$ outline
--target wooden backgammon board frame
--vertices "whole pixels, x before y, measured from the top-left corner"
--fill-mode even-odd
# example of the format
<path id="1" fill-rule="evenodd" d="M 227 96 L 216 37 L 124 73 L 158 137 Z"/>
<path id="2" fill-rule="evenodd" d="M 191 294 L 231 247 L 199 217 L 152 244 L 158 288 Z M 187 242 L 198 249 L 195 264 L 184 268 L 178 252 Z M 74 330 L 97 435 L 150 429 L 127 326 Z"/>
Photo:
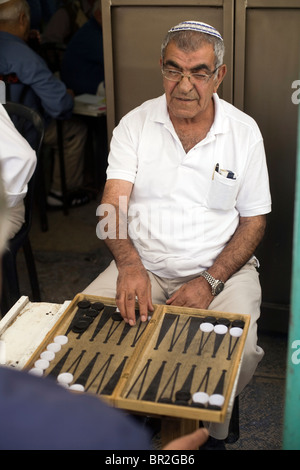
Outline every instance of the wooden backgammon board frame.
<path id="1" fill-rule="evenodd" d="M 54 376 L 67 371 L 74 373 L 74 383 L 85 382 L 87 392 L 95 393 L 109 404 L 130 412 L 184 420 L 221 422 L 225 420 L 229 404 L 236 382 L 250 320 L 249 315 L 236 314 L 162 305 L 156 305 L 154 311 L 146 324 L 140 322 L 138 315 L 136 325 L 132 327 L 112 316 L 117 307 L 113 299 L 78 294 L 72 301 L 66 310 L 25 365 L 25 369 L 32 369 L 42 353 L 57 336 L 67 336 L 68 341 L 45 370 L 44 375 Z M 185 392 L 190 391 L 191 395 L 199 390 L 206 391 L 210 395 L 221 391 L 224 397 L 224 404 L 219 407 L 211 406 L 199 407 L 193 404 L 191 398 L 176 395 L 178 391 Z M 202 332 L 200 328 L 201 323 L 206 323 L 208 315 L 213 323 L 229 323 L 228 329 L 238 322 L 244 322 L 242 334 L 237 340 L 228 334 L 218 335 L 213 330 L 210 334 Z M 74 325 L 79 315 L 86 317 L 82 306 L 86 302 L 98 307 L 101 302 L 105 307 L 91 321 L 86 330 L 82 331 Z"/>

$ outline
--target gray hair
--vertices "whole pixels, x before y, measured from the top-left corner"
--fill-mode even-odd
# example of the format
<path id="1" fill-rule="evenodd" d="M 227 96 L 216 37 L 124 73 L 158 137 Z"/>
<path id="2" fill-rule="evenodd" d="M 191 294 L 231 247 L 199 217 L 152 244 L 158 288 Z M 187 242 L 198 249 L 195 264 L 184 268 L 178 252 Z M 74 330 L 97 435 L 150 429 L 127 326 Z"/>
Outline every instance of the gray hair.
<path id="1" fill-rule="evenodd" d="M 12 22 L 16 21 L 19 17 L 21 13 L 24 13 L 27 17 L 29 21 L 30 19 L 30 9 L 29 5 L 26 0 L 14 0 L 13 2 L 9 2 L 5 4 L 1 5 L 0 12 L 0 21 L 11 22 Z"/>
<path id="2" fill-rule="evenodd" d="M 225 50 L 224 44 L 222 40 L 212 35 L 200 32 L 188 30 L 184 30 L 182 31 L 168 32 L 163 41 L 161 47 L 161 57 L 163 63 L 166 47 L 170 42 L 174 42 L 177 47 L 182 50 L 186 52 L 190 52 L 198 50 L 204 44 L 211 44 L 213 47 L 215 55 L 215 68 L 217 68 L 224 63 L 223 61 Z"/>

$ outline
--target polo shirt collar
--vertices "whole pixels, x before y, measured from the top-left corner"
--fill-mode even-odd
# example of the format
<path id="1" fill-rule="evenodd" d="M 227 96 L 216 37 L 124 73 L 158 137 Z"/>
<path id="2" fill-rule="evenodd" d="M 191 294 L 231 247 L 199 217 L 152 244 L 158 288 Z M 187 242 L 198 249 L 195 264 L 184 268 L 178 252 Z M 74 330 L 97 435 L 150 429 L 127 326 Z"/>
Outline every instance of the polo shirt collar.
<path id="1" fill-rule="evenodd" d="M 227 132 L 229 128 L 229 125 L 228 118 L 224 110 L 223 106 L 222 101 L 217 94 L 218 93 L 214 93 L 213 96 L 214 103 L 215 107 L 215 116 L 214 121 L 210 130 L 214 135 L 219 134 Z"/>
<path id="2" fill-rule="evenodd" d="M 25 43 L 25 41 L 21 38 L 15 35 L 5 31 L 0 31 L 0 39 L 8 40 L 16 42 Z"/>

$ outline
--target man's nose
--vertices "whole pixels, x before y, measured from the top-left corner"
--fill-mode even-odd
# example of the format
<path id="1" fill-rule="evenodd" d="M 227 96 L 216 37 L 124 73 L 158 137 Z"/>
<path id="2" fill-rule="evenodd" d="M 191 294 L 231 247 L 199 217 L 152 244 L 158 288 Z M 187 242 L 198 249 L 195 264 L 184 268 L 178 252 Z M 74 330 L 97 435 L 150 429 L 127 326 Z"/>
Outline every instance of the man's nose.
<path id="1" fill-rule="evenodd" d="M 183 91 L 186 93 L 192 90 L 194 86 L 191 82 L 191 81 L 188 75 L 184 75 L 181 80 L 178 84 L 178 85 L 182 91 Z"/>

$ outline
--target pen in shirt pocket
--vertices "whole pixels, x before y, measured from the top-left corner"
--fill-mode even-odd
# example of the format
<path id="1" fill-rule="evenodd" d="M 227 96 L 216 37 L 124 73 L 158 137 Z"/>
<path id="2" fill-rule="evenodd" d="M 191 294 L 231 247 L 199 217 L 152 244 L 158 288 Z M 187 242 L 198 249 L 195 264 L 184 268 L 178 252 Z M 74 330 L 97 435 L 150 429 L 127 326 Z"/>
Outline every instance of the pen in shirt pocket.
<path id="1" fill-rule="evenodd" d="M 214 171 L 212 180 L 213 178 L 214 180 L 214 173 L 216 172 L 220 174 L 226 178 L 229 179 L 236 179 L 236 175 L 233 171 L 229 170 L 220 169 L 219 167 L 219 163 L 216 163 Z"/>
<path id="2" fill-rule="evenodd" d="M 218 162 L 215 166 L 212 176 L 212 179 L 214 179 L 214 175 L 216 171 L 218 174 L 219 170 L 219 164 Z"/>

